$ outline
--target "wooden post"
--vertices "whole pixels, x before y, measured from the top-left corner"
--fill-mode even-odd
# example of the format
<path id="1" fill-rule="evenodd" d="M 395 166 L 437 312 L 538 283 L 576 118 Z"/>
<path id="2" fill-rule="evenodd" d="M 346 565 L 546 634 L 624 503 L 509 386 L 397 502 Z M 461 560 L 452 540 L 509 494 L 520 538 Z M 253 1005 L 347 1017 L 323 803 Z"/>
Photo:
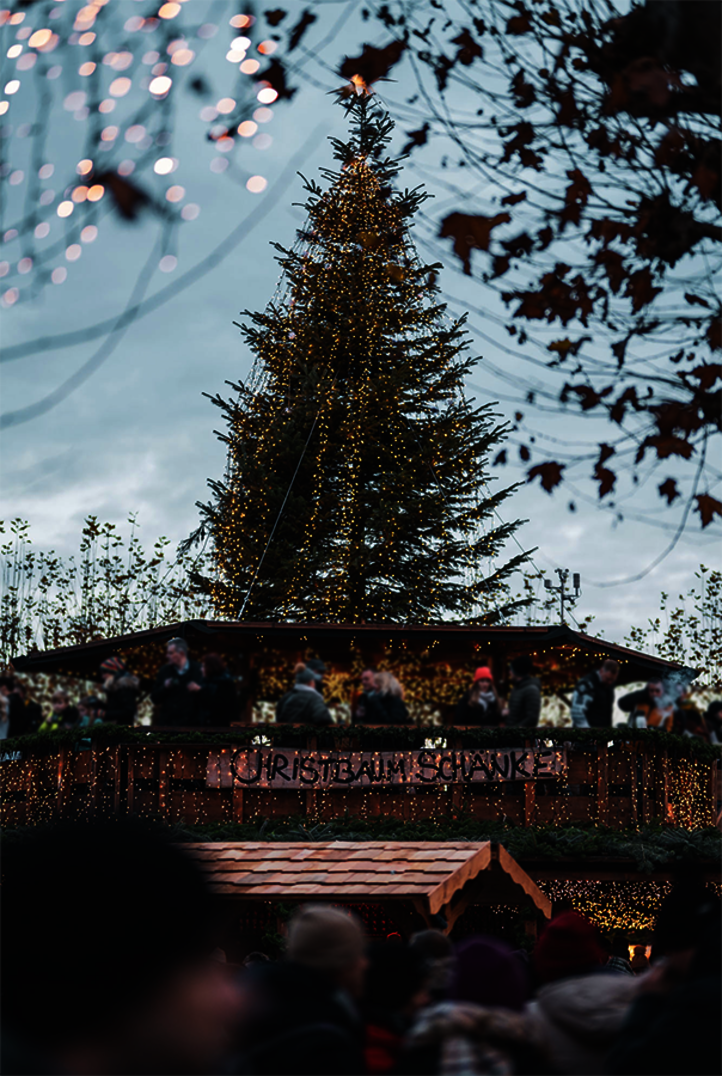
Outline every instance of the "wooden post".
<path id="1" fill-rule="evenodd" d="M 126 802 L 128 815 L 134 814 L 134 791 L 135 767 L 136 749 L 134 746 L 130 746 L 127 751 L 127 797 Z"/>
<path id="2" fill-rule="evenodd" d="M 609 820 L 608 772 L 608 748 L 606 744 L 598 746 L 597 771 L 597 784 L 598 824 L 607 825 Z"/>
<path id="3" fill-rule="evenodd" d="M 89 813 L 91 817 L 96 815 L 98 811 L 99 787 L 99 753 L 97 748 L 91 741 L 91 745 L 89 749 L 91 762 L 90 767 L 89 794 Z"/>
<path id="4" fill-rule="evenodd" d="M 464 785 L 460 782 L 456 782 L 452 784 L 452 806 L 454 813 L 461 810 L 463 803 Z M 462 746 L 462 741 L 460 736 L 453 738 L 453 745 L 452 749 L 456 752 L 461 750 Z"/>
<path id="5" fill-rule="evenodd" d="M 524 788 L 525 794 L 524 814 L 525 824 L 528 827 L 534 824 L 536 813 L 536 779 L 526 780 Z M 532 744 L 527 740 L 524 747 L 528 750 L 532 749 Z"/>
<path id="6" fill-rule="evenodd" d="M 710 780 L 711 818 L 710 825 L 716 825 L 718 814 L 719 773 L 719 764 L 718 760 L 714 760 L 711 764 Z"/>
<path id="7" fill-rule="evenodd" d="M 637 768 L 638 757 L 635 743 L 629 743 L 625 745 L 629 755 L 630 788 L 631 792 L 631 816 L 634 827 L 638 826 L 639 817 L 638 804 L 638 791 Z"/>
<path id="8" fill-rule="evenodd" d="M 673 806 L 670 801 L 669 788 L 669 763 L 668 752 L 664 751 L 661 762 L 662 768 L 663 815 L 662 820 L 664 824 L 674 824 L 674 811 Z"/>
<path id="9" fill-rule="evenodd" d="M 121 754 L 122 748 L 118 745 L 112 750 L 113 778 L 113 814 L 116 815 L 120 813 L 121 793 Z"/>
<path id="10" fill-rule="evenodd" d="M 307 790 L 305 793 L 305 808 L 306 818 L 315 816 L 317 812 L 317 805 L 318 795 L 315 790 Z M 317 737 L 313 735 L 308 737 L 307 751 L 315 751 L 317 747 Z"/>
<path id="11" fill-rule="evenodd" d="M 242 786 L 234 782 L 232 790 L 232 818 L 233 822 L 242 823 L 244 819 L 243 815 L 244 801 L 244 791 Z"/>
<path id="12" fill-rule="evenodd" d="M 648 749 L 646 744 L 642 751 L 642 821 L 643 825 L 649 824 L 651 820 L 652 810 L 652 806 L 649 787 L 651 772 L 650 760 L 647 753 Z"/>
<path id="13" fill-rule="evenodd" d="M 159 786 L 158 801 L 158 811 L 160 815 L 164 820 L 168 818 L 170 807 L 169 797 L 170 793 L 170 774 L 169 770 L 170 760 L 170 752 L 166 749 L 161 748 L 157 753 L 158 763 L 158 782 Z"/>
<path id="14" fill-rule="evenodd" d="M 60 751 L 58 759 L 57 776 L 57 789 L 56 808 L 58 816 L 62 818 L 64 813 L 66 794 L 67 765 L 68 747 L 63 747 Z"/>

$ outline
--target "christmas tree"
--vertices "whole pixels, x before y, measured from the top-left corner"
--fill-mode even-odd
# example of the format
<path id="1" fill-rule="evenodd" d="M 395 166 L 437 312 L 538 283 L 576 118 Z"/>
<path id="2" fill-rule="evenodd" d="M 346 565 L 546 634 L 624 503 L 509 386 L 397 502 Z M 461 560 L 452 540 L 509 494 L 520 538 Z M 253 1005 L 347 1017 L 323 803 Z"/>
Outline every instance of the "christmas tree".
<path id="1" fill-rule="evenodd" d="M 211 536 L 217 575 L 204 581 L 219 614 L 230 619 L 347 622 L 426 622 L 448 618 L 493 622 L 511 611 L 506 589 L 510 574 L 527 558 L 523 553 L 484 573 L 483 562 L 491 563 L 520 522 L 495 525 L 495 512 L 516 487 L 489 492 L 486 455 L 506 434 L 488 405 L 474 408 L 464 395 L 463 379 L 475 360 L 468 356 L 463 321 L 448 321 L 435 284 L 438 266 L 421 263 L 409 235 L 414 213 L 427 196 L 419 188 L 401 193 L 391 186 L 401 164 L 385 155 L 394 123 L 365 94 L 347 106 L 352 121 L 349 141 L 331 139 L 340 170 L 322 170 L 328 189 L 306 180 L 308 221 L 292 251 L 278 246 L 285 287 L 263 313 L 243 312 L 250 322 L 240 328 L 257 361 L 249 384 L 231 384 L 237 399 L 213 398 L 227 420 L 228 465 L 223 481 L 210 481 L 214 499 L 202 507 L 205 531 Z"/>

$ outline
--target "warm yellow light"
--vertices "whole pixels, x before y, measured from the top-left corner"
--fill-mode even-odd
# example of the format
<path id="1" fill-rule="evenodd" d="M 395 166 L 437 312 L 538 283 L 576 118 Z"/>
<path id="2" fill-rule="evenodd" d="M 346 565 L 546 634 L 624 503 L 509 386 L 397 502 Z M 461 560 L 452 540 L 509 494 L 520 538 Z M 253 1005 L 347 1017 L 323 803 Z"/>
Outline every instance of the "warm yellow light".
<path id="1" fill-rule="evenodd" d="M 217 102 L 216 107 L 217 112 L 221 114 L 227 114 L 232 112 L 236 106 L 236 101 L 232 98 L 222 98 Z"/>
<path id="2" fill-rule="evenodd" d="M 41 48 L 49 43 L 53 35 L 51 29 L 41 29 L 34 32 L 30 37 L 28 41 L 28 46 L 34 48 Z"/>
<path id="3" fill-rule="evenodd" d="M 158 16 L 162 19 L 169 20 L 174 18 L 181 12 L 181 7 L 180 3 L 171 2 L 165 3 L 158 9 Z"/>
<path id="4" fill-rule="evenodd" d="M 85 201 L 88 194 L 88 187 L 83 185 L 82 185 L 75 188 L 72 193 L 72 200 L 76 203 L 81 203 Z"/>
<path id="5" fill-rule="evenodd" d="M 96 68 L 96 63 L 88 61 L 80 65 L 78 72 L 81 77 L 88 77 L 94 72 Z"/>
<path id="6" fill-rule="evenodd" d="M 56 211 L 58 216 L 62 218 L 68 217 L 73 213 L 74 206 L 72 201 L 65 200 L 59 203 Z"/>
<path id="7" fill-rule="evenodd" d="M 242 137 L 250 137 L 254 135 L 258 129 L 258 126 L 255 122 L 248 120 L 241 122 L 237 128 L 238 134 Z"/>
<path id="8" fill-rule="evenodd" d="M 178 66 L 185 66 L 191 63 L 195 57 L 195 53 L 189 49 L 179 49 L 172 54 L 171 63 Z"/>
<path id="9" fill-rule="evenodd" d="M 93 202 L 97 202 L 103 197 L 105 189 L 103 185 L 99 184 L 95 184 L 89 188 L 87 195 L 87 200 Z"/>

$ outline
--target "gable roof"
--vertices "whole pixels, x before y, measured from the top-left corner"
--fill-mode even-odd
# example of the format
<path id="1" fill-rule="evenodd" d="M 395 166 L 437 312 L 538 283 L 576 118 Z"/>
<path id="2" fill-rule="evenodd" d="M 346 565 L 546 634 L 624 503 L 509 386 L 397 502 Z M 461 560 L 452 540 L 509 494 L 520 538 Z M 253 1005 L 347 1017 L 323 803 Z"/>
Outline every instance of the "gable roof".
<path id="1" fill-rule="evenodd" d="M 376 841 L 330 841 L 322 842 L 210 842 L 185 845 L 199 861 L 213 891 L 222 896 L 248 900 L 258 899 L 358 901 L 420 901 L 427 914 L 433 915 L 446 910 L 463 895 L 477 903 L 494 903 L 501 892 L 505 903 L 522 904 L 530 902 L 549 918 L 552 909 L 548 899 L 503 847 L 492 842 Z"/>

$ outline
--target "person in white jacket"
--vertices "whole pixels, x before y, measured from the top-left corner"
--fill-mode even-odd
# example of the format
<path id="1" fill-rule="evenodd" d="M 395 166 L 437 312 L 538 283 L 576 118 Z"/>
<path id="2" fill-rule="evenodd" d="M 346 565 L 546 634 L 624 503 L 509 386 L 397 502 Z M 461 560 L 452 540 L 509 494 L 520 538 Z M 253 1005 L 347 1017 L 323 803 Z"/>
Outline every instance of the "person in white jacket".
<path id="1" fill-rule="evenodd" d="M 595 925 L 574 910 L 554 918 L 539 939 L 533 955 L 533 967 L 539 987 L 535 999 L 527 1005 L 526 1013 L 533 1033 L 544 1043 L 553 1065 L 561 1073 L 576 1076 L 594 1076 L 605 1073 L 605 1057 L 625 1019 L 638 991 L 639 979 L 607 968 L 608 955 L 599 942 Z"/>

